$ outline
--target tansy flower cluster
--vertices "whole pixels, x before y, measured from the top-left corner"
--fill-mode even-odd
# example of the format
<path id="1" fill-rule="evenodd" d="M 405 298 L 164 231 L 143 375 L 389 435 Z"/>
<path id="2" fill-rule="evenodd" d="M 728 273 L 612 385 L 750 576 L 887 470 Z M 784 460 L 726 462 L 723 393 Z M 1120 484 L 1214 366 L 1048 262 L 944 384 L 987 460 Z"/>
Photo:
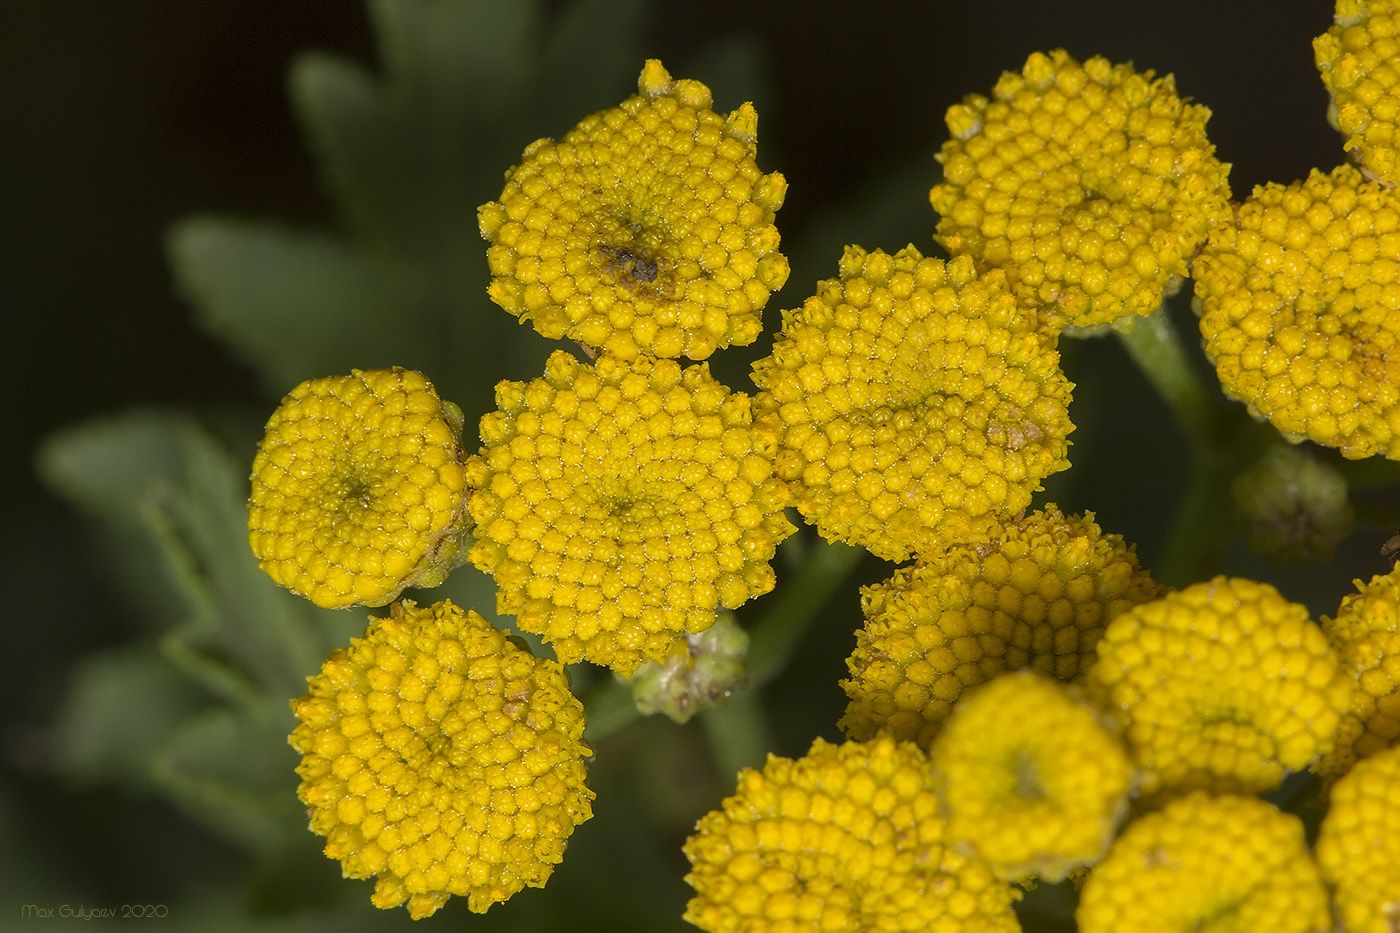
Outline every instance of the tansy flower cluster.
<path id="1" fill-rule="evenodd" d="M 969 258 L 948 262 L 924 257 L 911 246 L 894 255 L 852 247 L 842 256 L 839 278 L 824 281 L 801 308 L 786 312 L 771 355 L 753 365 L 757 411 L 780 425 L 775 472 L 793 485 L 797 509 L 827 538 L 858 544 L 885 559 L 900 560 L 943 544 L 987 539 L 997 525 L 1026 506 L 1042 478 L 1066 467 L 1070 383 L 1063 377 L 1054 345 L 1037 333 L 1035 317 L 1015 302 L 999 272 L 978 276 Z"/>
<path id="2" fill-rule="evenodd" d="M 850 738 L 864 739 L 882 731 L 927 747 L 965 691 L 1004 672 L 1028 668 L 1066 682 L 1079 680 L 1096 659 L 1096 646 L 1107 624 L 1123 611 L 1157 598 L 1163 591 L 1138 564 L 1134 551 L 1119 535 L 1104 535 L 1091 515 L 1066 517 L 1053 504 L 1004 527 L 996 540 L 984 544 L 952 547 L 896 572 L 888 581 L 862 589 L 863 627 L 856 632 L 856 648 L 847 662 L 851 677 L 841 683 L 851 701 L 839 724 Z"/>
<path id="3" fill-rule="evenodd" d="M 1003 269 L 1017 298 L 1040 311 L 1049 327 L 1104 325 L 1127 315 L 1145 315 L 1156 309 L 1171 284 L 1187 274 L 1191 257 L 1213 225 L 1229 220 L 1228 166 L 1217 160 L 1204 129 L 1210 111 L 1178 97 L 1171 75 L 1161 78 L 1096 56 L 1081 63 L 1059 50 L 1031 55 L 1019 73 L 1004 73 L 989 97 L 973 94 L 947 111 L 946 122 L 951 136 L 938 155 L 945 178 L 929 192 L 931 204 L 940 217 L 936 238 L 950 253 L 971 255 L 981 266 Z"/>
<path id="4" fill-rule="evenodd" d="M 1313 41 L 1316 64 L 1331 99 L 1328 117 L 1346 137 L 1344 147 L 1369 178 L 1391 185 L 1400 182 L 1400 168 L 1397 164 L 1397 122 L 1400 118 L 1400 27 L 1400 13 L 1393 0 L 1337 0 L 1333 27 Z"/>
<path id="5" fill-rule="evenodd" d="M 747 395 L 733 393 L 711 378 L 703 364 L 684 369 L 673 361 L 639 357 L 626 362 L 605 354 L 592 367 L 559 350 L 550 358 L 545 376 L 527 384 L 504 382 L 498 386 L 498 411 L 481 419 L 482 451 L 466 465 L 477 536 L 469 558 L 497 579 L 499 611 L 514 614 L 521 628 L 542 635 L 566 664 L 585 659 L 629 675 L 643 660 L 661 661 L 678 639 L 710 627 L 720 606 L 731 609 L 772 589 L 776 578 L 769 564 L 778 542 L 794 530 L 782 513 L 787 493 L 772 475 L 772 437 L 752 421 Z"/>
<path id="6" fill-rule="evenodd" d="M 1322 822 L 1316 844 L 1316 855 L 1323 877 L 1332 891 L 1337 914 L 1346 933 L 1392 933 L 1400 917 L 1400 748 L 1390 748 L 1358 763 L 1331 790 L 1329 810 Z"/>
<path id="7" fill-rule="evenodd" d="M 294 388 L 271 417 L 253 464 L 248 516 L 250 545 L 263 570 L 274 580 L 325 608 L 387 604 L 407 586 L 436 586 L 456 563 L 457 551 L 467 527 L 460 408 L 439 398 L 430 382 L 419 373 L 396 368 L 309 380 Z"/>
<path id="8" fill-rule="evenodd" d="M 472 911 L 482 912 L 526 886 L 542 886 L 562 856 L 565 842 L 576 826 L 590 818 L 592 794 L 585 785 L 582 705 L 570 694 L 565 673 L 556 661 L 536 659 L 475 613 L 444 602 L 420 609 L 408 600 L 393 605 L 389 617 L 373 620 L 365 635 L 333 653 L 293 708 L 300 722 L 290 742 L 303 756 L 298 794 L 307 807 L 313 831 L 326 837 L 326 854 L 341 861 L 346 878 L 378 877 L 372 901 L 381 909 L 406 903 L 414 919 L 431 915 L 452 895 L 465 896 Z"/>
<path id="9" fill-rule="evenodd" d="M 713 112 L 710 89 L 696 80 L 674 80 L 657 60 L 649 60 L 640 77 L 639 93 L 616 107 L 588 117 L 559 140 L 540 139 L 525 150 L 521 164 L 510 170 L 501 198 L 479 208 L 480 230 L 491 243 L 487 256 L 493 277 L 490 298 L 549 338 L 565 337 L 625 359 L 640 353 L 702 360 L 718 348 L 752 343 L 761 331 L 760 313 L 771 293 L 784 285 L 789 271 L 773 220 L 784 199 L 787 184 L 780 173 L 763 174 L 756 165 L 757 114 L 749 103 L 725 116 Z"/>

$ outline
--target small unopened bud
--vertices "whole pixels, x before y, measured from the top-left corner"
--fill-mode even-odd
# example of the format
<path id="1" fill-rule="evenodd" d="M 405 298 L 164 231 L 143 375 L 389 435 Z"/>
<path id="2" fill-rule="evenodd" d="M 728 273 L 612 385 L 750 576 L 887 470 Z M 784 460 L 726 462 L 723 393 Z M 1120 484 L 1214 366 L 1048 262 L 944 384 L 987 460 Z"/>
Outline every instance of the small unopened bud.
<path id="1" fill-rule="evenodd" d="M 637 709 L 644 714 L 663 713 L 678 723 L 683 723 L 700 710 L 718 705 L 737 687 L 741 686 L 746 674 L 746 658 L 750 639 L 729 611 L 721 611 L 713 625 L 702 633 L 687 635 L 677 640 L 663 662 L 644 662 L 628 679 Z"/>
<path id="2" fill-rule="evenodd" d="M 1339 471 L 1297 447 L 1274 447 L 1235 479 L 1231 491 L 1243 517 L 1246 542 L 1250 548 L 1281 563 L 1321 562 L 1331 559 L 1337 544 L 1351 532 L 1354 518 L 1345 480 Z"/>

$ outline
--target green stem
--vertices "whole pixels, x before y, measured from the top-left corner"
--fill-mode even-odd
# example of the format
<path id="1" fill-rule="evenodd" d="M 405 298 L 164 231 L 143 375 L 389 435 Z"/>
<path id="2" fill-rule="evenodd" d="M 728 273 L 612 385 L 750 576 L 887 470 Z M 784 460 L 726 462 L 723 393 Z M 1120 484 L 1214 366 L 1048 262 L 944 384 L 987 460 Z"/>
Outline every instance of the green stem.
<path id="1" fill-rule="evenodd" d="M 796 575 L 780 583 L 779 591 L 767 612 L 753 630 L 748 658 L 748 674 L 750 689 L 760 688 L 783 670 L 806 629 L 867 551 L 862 548 L 816 540 L 807 551 L 803 565 Z"/>
<path id="2" fill-rule="evenodd" d="M 758 692 L 750 688 L 734 693 L 723 704 L 704 710 L 700 716 L 716 767 L 721 774 L 737 774 L 742 768 L 761 766 L 773 744 L 766 716 L 758 698 Z"/>
<path id="3" fill-rule="evenodd" d="M 1191 366 L 1180 334 L 1172 324 L 1165 304 L 1148 317 L 1136 319 L 1128 328 L 1115 331 L 1121 343 L 1140 370 L 1171 409 L 1181 427 L 1199 449 L 1214 446 L 1218 434 L 1219 410 L 1212 393 L 1204 386 Z"/>

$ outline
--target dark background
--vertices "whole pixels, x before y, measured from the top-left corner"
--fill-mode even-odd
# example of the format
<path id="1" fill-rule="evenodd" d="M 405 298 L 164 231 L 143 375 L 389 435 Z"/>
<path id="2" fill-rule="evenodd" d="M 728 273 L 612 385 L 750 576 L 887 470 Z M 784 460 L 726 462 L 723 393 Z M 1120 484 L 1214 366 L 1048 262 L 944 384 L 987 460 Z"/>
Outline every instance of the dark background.
<path id="1" fill-rule="evenodd" d="M 0 831 L 14 837 L 10 853 L 61 873 L 83 891 L 157 897 L 169 872 L 216 871 L 234 858 L 155 799 L 128 799 L 111 789 L 70 787 L 46 771 L 45 736 L 74 658 L 126 638 L 133 627 L 94 563 L 82 520 L 40 485 L 32 470 L 32 447 L 54 428 L 135 404 L 270 407 L 249 369 L 195 327 L 171 285 L 161 239 L 170 222 L 197 211 L 279 219 L 312 226 L 334 224 L 287 102 L 284 82 L 290 57 L 308 47 L 336 50 L 373 65 L 376 55 L 365 9 L 350 0 L 8 0 L 0 5 L 0 317 L 4 322 L 4 554 L 6 674 L 0 678 L 0 755 L 7 808 Z M 968 92 L 987 92 L 1002 69 L 1017 69 L 1029 52 L 1062 47 L 1081 59 L 1095 53 L 1176 75 L 1178 90 L 1213 108 L 1209 129 L 1238 198 L 1268 179 L 1288 182 L 1341 160 L 1340 142 L 1325 122 L 1326 95 L 1313 67 L 1310 40 L 1330 25 L 1331 4 L 1247 0 L 1142 4 L 1114 0 L 860 3 L 655 0 L 646 54 L 661 58 L 676 76 L 690 76 L 686 65 L 715 39 L 752 42 L 762 53 L 768 85 L 762 113 L 760 165 L 786 174 L 791 192 L 778 221 L 786 239 L 861 192 L 864 181 L 917 159 L 927 159 L 926 187 L 938 178 L 932 156 L 944 136 L 942 112 Z M 130 832 L 157 824 L 182 845 L 136 857 Z M 796 281 L 776 303 L 790 307 L 812 283 Z M 13 906 L 0 902 L 0 928 Z M 934 227 L 928 212 L 921 247 Z M 719 87 L 722 76 L 694 75 Z"/>

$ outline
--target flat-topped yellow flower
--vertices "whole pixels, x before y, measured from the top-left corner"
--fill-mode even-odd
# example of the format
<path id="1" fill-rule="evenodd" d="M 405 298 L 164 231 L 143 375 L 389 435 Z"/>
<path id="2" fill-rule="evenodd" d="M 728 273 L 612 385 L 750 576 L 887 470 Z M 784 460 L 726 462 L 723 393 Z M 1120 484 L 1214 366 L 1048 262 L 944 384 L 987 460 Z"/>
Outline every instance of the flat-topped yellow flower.
<path id="1" fill-rule="evenodd" d="M 773 217 L 785 198 L 786 182 L 780 173 L 763 174 L 756 165 L 757 113 L 748 102 L 726 116 L 713 111 L 710 89 L 696 80 L 673 80 L 658 61 L 649 59 L 639 78 L 639 93 L 615 107 L 590 116 L 558 140 L 541 139 L 526 148 L 520 164 L 510 170 L 500 198 L 479 208 L 480 230 L 489 239 L 490 298 L 549 338 L 568 338 L 623 358 L 643 353 L 659 357 L 705 359 L 717 348 L 752 343 L 761 331 L 760 310 L 789 276 Z"/>
<path id="2" fill-rule="evenodd" d="M 881 558 L 897 560 L 957 543 L 988 539 L 1005 519 L 1025 508 L 1044 477 L 1067 467 L 1070 384 L 1061 372 L 1054 340 L 1039 333 L 1033 314 L 1016 303 L 999 271 L 979 276 L 967 256 L 948 262 L 922 256 L 912 245 L 894 255 L 849 246 L 841 259 L 839 278 L 823 281 L 801 307 L 783 313 L 783 326 L 770 356 L 753 364 L 757 415 L 780 426 L 776 474 L 792 485 L 797 509 L 825 538 L 862 545 Z"/>
<path id="3" fill-rule="evenodd" d="M 1133 549 L 1118 535 L 1104 535 L 1090 515 L 1066 517 L 1053 505 L 1004 526 L 996 539 L 978 545 L 947 548 L 895 573 L 888 581 L 862 589 L 863 628 L 856 632 L 856 649 L 847 662 L 851 677 L 841 683 L 850 700 L 839 725 L 851 739 L 866 739 L 882 731 L 927 748 L 964 691 L 1004 672 L 1028 668 L 1063 681 L 1077 681 L 1096 660 L 1096 645 L 1109 621 L 1129 608 L 1158 598 L 1164 591 L 1138 563 Z"/>
<path id="4" fill-rule="evenodd" d="M 1136 72 L 1130 64 L 1114 65 L 1097 55 L 1081 64 L 1062 50 L 1031 55 L 1019 73 L 1004 72 L 989 98 L 974 94 L 948 110 L 946 120 L 951 136 L 939 152 L 945 179 L 931 190 L 930 201 L 940 218 L 935 239 L 953 254 L 970 254 L 983 267 L 1003 268 L 1018 298 L 1038 308 L 1049 327 L 1102 325 L 1128 315 L 1146 315 L 1158 307 L 1166 290 L 1188 273 L 1188 263 L 1212 226 L 1229 220 L 1228 165 L 1220 162 L 1204 132 L 1209 110 L 1179 98 L 1171 75 L 1156 80 L 1152 71 Z"/>
<path id="5" fill-rule="evenodd" d="M 933 775 L 951 838 L 994 865 L 1003 876 L 1015 880 L 1036 876 L 1053 883 L 1103 857 L 1126 811 L 1135 770 L 1111 720 L 1057 682 L 1028 670 L 1002 675 L 975 689 L 955 709 L 929 751 Z"/>
<path id="6" fill-rule="evenodd" d="M 1344 147 L 1367 176 L 1388 185 L 1400 184 L 1400 166 L 1396 165 L 1400 139 L 1396 124 L 1400 119 L 1400 12 L 1394 0 L 1336 0 L 1333 27 L 1313 41 L 1315 61 L 1330 96 L 1329 119 L 1345 136 Z"/>
<path id="7" fill-rule="evenodd" d="M 1335 616 L 1322 618 L 1322 627 L 1351 680 L 1351 705 L 1344 715 L 1335 752 L 1325 757 L 1315 768 L 1327 781 L 1347 772 L 1358 758 L 1363 758 L 1400 743 L 1400 564 L 1388 574 L 1374 576 L 1369 583 L 1356 582 L 1358 590 L 1343 599 Z"/>
<path id="8" fill-rule="evenodd" d="M 408 586 L 436 586 L 457 563 L 458 549 L 469 528 L 461 442 L 462 414 L 455 404 L 440 399 L 430 382 L 420 373 L 394 367 L 310 380 L 294 388 L 271 417 L 253 463 L 248 515 L 250 545 L 263 570 L 275 581 L 325 608 L 386 605 Z"/>
<path id="9" fill-rule="evenodd" d="M 1307 608 L 1284 599 L 1272 586 L 1244 579 L 1216 577 L 1126 611 L 1111 622 L 1098 646 L 1098 660 L 1088 673 L 1087 686 L 1097 703 L 1120 722 L 1129 748 L 1142 772 L 1142 791 L 1163 797 L 1196 789 L 1224 792 L 1261 793 L 1278 787 L 1288 770 L 1301 770 L 1332 750 L 1340 721 L 1351 701 L 1350 681 L 1320 628 L 1310 620 Z"/>
<path id="10" fill-rule="evenodd" d="M 1161 810 L 1143 815 L 1128 825 L 1102 862 L 1089 871 L 1075 915 L 1080 933 L 1177 933 L 1208 930 L 1218 933 L 1322 933 L 1333 930 L 1326 889 L 1307 846 L 1301 820 L 1253 796 L 1212 796 L 1198 791 L 1167 803 Z"/>
<path id="11" fill-rule="evenodd" d="M 954 851 L 929 781 L 928 760 L 918 747 L 883 736 L 869 742 L 835 745 L 816 739 L 806 757 L 795 760 L 770 755 L 762 770 L 746 769 L 740 773 L 736 793 L 703 817 L 683 849 L 692 866 L 686 880 L 695 890 L 684 919 L 709 933 L 796 933 L 804 931 L 1011 933 L 1020 929 L 1011 908 L 1012 892 L 986 862 Z"/>
<path id="12" fill-rule="evenodd" d="M 1343 165 L 1329 173 L 1314 170 L 1304 182 L 1260 185 L 1240 207 L 1234 222 L 1217 228 L 1193 265 L 1201 333 L 1224 390 L 1287 435 L 1338 448 L 1345 458 L 1360 458 L 1378 454 L 1400 460 L 1400 192 L 1366 180 L 1356 168 Z"/>
<path id="13" fill-rule="evenodd" d="M 1332 786 L 1328 810 L 1320 825 L 1315 854 L 1325 880 L 1332 890 L 1335 909 L 1345 933 L 1394 933 L 1400 923 L 1400 748 L 1390 748 L 1358 763 Z"/>
<path id="14" fill-rule="evenodd" d="M 403 600 L 344 648 L 335 650 L 292 708 L 300 722 L 289 741 L 301 755 L 299 798 L 307 805 L 311 830 L 326 838 L 325 855 L 340 861 L 346 878 L 378 878 L 371 902 L 383 909 L 405 904 L 415 920 L 433 914 L 453 895 L 466 896 L 471 911 L 482 912 L 527 886 L 542 887 L 558 862 L 575 827 L 590 818 L 593 794 L 586 786 L 583 706 L 569 691 L 566 674 L 557 662 L 532 656 L 476 613 L 443 601 L 423 609 Z"/>
<path id="15" fill-rule="evenodd" d="M 496 578 L 499 612 L 514 614 L 521 629 L 544 636 L 564 664 L 586 659 L 628 675 L 644 660 L 664 661 L 676 639 L 708 629 L 721 607 L 731 609 L 774 588 L 775 576 L 769 563 L 779 542 L 795 530 L 783 515 L 787 490 L 772 474 L 773 434 L 752 421 L 749 398 L 714 381 L 704 363 L 684 368 L 674 361 L 638 357 L 626 362 L 606 354 L 590 367 L 561 350 L 550 357 L 544 376 L 529 383 L 503 382 L 497 386 L 498 410 L 481 419 L 482 450 L 467 462 L 467 477 L 474 490 L 468 506 L 477 528 L 469 559 Z"/>

